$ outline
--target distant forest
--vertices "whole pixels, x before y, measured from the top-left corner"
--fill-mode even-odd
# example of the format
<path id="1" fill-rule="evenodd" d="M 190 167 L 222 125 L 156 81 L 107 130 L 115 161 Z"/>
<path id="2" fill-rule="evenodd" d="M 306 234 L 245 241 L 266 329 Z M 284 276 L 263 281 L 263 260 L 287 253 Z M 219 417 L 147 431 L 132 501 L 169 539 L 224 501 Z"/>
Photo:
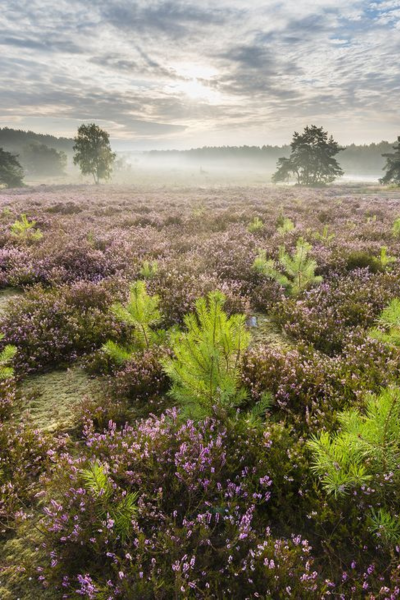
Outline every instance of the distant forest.
<path id="1" fill-rule="evenodd" d="M 238 146 L 206 147 L 188 150 L 156 150 L 144 152 L 124 152 L 123 154 L 127 159 L 130 153 L 134 157 L 139 154 L 154 163 L 173 162 L 183 161 L 189 165 L 208 166 L 233 166 L 263 168 L 267 171 L 274 170 L 278 158 L 290 156 L 290 145 L 279 146 L 265 145 L 261 147 L 255 146 Z M 393 143 L 383 141 L 377 144 L 361 145 L 352 144 L 338 155 L 338 161 L 346 173 L 370 174 L 379 176 L 386 160 L 382 157 L 383 153 L 391 152 Z M 0 128 L 0 148 L 22 155 L 25 148 L 31 144 L 43 144 L 58 151 L 62 151 L 71 155 L 74 142 L 71 138 L 58 137 L 8 128 Z"/>
<path id="2" fill-rule="evenodd" d="M 290 156 L 290 145 L 274 146 L 265 145 L 261 147 L 255 146 L 247 146 L 233 147 L 229 146 L 217 147 L 206 147 L 183 151 L 172 150 L 168 151 L 159 151 L 155 150 L 144 153 L 157 160 L 182 158 L 189 162 L 206 165 L 222 163 L 249 166 L 260 167 L 264 165 L 266 169 L 274 169 L 278 158 Z M 337 159 L 346 173 L 357 173 L 379 175 L 384 165 L 385 161 L 381 154 L 392 151 L 393 143 L 383 141 L 377 144 L 361 145 L 352 144 L 338 154 Z"/>
<path id="3" fill-rule="evenodd" d="M 51 135 L 39 134 L 29 131 L 18 130 L 5 127 L 6 128 L 0 128 L 0 147 L 10 152 L 18 153 L 22 152 L 27 145 L 34 143 L 38 144 L 43 144 L 58 151 L 63 151 L 67 153 L 72 153 L 72 149 L 74 142 L 72 138 L 56 137 Z"/>

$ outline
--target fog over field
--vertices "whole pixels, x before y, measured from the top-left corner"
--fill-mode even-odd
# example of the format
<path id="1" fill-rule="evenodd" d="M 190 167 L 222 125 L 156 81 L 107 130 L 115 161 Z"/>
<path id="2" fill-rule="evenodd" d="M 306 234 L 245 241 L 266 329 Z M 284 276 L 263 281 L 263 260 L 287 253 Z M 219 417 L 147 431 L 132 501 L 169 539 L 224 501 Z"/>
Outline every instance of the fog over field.
<path id="1" fill-rule="evenodd" d="M 400 0 L 2 0 L 0 8 L 0 600 L 400 600 Z"/>

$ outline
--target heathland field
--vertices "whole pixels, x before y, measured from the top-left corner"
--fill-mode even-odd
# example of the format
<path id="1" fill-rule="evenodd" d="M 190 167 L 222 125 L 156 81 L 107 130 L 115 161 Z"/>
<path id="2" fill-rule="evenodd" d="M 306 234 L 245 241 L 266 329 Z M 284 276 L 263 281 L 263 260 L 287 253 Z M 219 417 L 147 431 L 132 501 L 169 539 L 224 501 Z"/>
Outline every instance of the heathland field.
<path id="1" fill-rule="evenodd" d="M 5 600 L 38 598 L 141 599 L 398 598 L 400 589 L 400 190 L 344 184 L 316 190 L 293 186 L 188 188 L 103 186 L 44 186 L 0 191 L 0 595 Z"/>

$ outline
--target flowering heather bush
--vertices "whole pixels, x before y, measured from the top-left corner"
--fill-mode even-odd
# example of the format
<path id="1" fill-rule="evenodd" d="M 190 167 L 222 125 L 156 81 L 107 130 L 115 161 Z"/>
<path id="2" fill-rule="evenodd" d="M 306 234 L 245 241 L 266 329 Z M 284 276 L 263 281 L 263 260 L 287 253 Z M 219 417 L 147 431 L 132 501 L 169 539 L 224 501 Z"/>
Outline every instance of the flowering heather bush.
<path id="1" fill-rule="evenodd" d="M 7 528 L 0 533 L 0 538 L 15 526 L 15 521 L 24 521 L 31 515 L 32 506 L 37 503 L 37 496 L 43 489 L 40 480 L 40 476 L 46 474 L 51 467 L 58 452 L 65 448 L 65 440 L 35 431 L 24 425 L 15 426 L 8 423 L 0 423 L 0 523 Z"/>
<path id="2" fill-rule="evenodd" d="M 70 286 L 64 285 L 57 288 L 46 289 L 39 286 L 28 291 L 23 298 L 10 309 L 2 324 L 2 330 L 5 335 L 5 341 L 18 347 L 15 362 L 17 370 L 22 371 L 40 370 L 48 365 L 61 363 L 83 353 L 92 351 L 105 342 L 107 338 L 118 331 L 118 325 L 108 311 L 112 298 L 111 292 L 104 286 L 88 282 L 79 282 Z"/>
<path id="3" fill-rule="evenodd" d="M 400 541 L 397 425 L 390 447 L 391 468 L 376 468 L 376 460 L 385 439 L 363 467 L 372 478 L 335 495 L 327 492 L 324 478 L 350 466 L 341 455 L 317 471 L 311 439 L 340 440 L 351 432 L 354 450 L 379 422 L 388 431 L 381 406 L 375 419 L 369 419 L 368 397 L 380 398 L 400 381 L 400 348 L 397 342 L 397 322 L 386 320 L 400 297 L 400 238 L 392 228 L 400 213 L 399 191 L 352 188 L 343 185 L 316 191 L 291 187 L 270 188 L 148 189 L 101 186 L 52 186 L 0 191 L 0 288 L 17 287 L 0 294 L 0 354 L 8 343 L 18 348 L 10 366 L 16 375 L 0 382 L 0 530 L 6 544 L 0 548 L 0 596 L 25 599 L 30 597 L 159 600 L 199 598 L 394 599 L 400 597 Z M 180 353 L 172 331 L 184 330 L 185 316 L 195 311 L 196 302 L 213 292 L 225 295 L 224 313 L 235 322 L 240 320 L 250 338 L 249 348 L 239 356 L 234 370 L 235 389 L 241 391 L 241 404 L 212 416 L 196 413 L 196 422 L 186 420 L 171 392 L 172 382 L 161 365 L 174 365 Z M 40 371 L 68 365 L 79 358 L 103 393 L 78 400 L 75 425 L 70 437 L 30 430 L 19 418 L 26 401 L 42 410 L 41 427 L 46 422 Z M 260 249 L 276 263 L 282 245 L 290 258 L 302 238 L 309 248 L 316 284 L 289 298 L 281 284 L 251 268 Z M 137 289 L 144 278 L 148 295 L 158 298 L 149 345 L 133 336 L 137 323 L 121 316 L 128 303 L 130 289 Z M 11 234 L 12 225 L 25 213 L 44 236 L 31 242 Z M 193 353 L 191 337 L 186 351 L 204 366 L 205 355 Z M 23 390 L 34 382 L 40 391 L 34 399 Z M 126 353 L 110 355 L 101 348 L 106 343 Z M 192 368 L 190 362 L 181 356 L 182 375 Z M 193 369 L 190 393 L 196 388 L 198 369 Z M 10 544 L 20 549 L 11 559 Z M 223 386 L 215 385 L 215 395 L 221 394 Z M 343 413 L 354 419 L 345 424 Z M 212 355 L 212 363 L 223 369 Z M 357 451 L 352 457 L 359 466 Z"/>
<path id="4" fill-rule="evenodd" d="M 397 274 L 381 274 L 373 275 L 363 270 L 354 275 L 346 278 L 340 277 L 304 293 L 300 300 L 284 299 L 276 308 L 276 318 L 284 327 L 286 332 L 296 338 L 312 344 L 318 349 L 329 354 L 334 354 L 343 350 L 344 345 L 359 334 L 359 330 L 371 327 L 378 315 L 387 303 L 399 294 L 400 280 Z"/>
<path id="5" fill-rule="evenodd" d="M 78 458 L 67 455 L 61 456 L 58 466 L 56 496 L 47 503 L 43 525 L 47 532 L 47 546 L 52 560 L 43 572 L 49 584 L 57 580 L 69 595 L 73 590 L 82 592 L 89 585 L 93 591 L 107 590 L 109 597 L 154 597 L 167 598 L 177 594 L 180 598 L 186 595 L 216 597 L 222 575 L 231 594 L 277 591 L 285 584 L 306 592 L 317 589 L 312 571 L 309 545 L 301 540 L 275 540 L 265 528 L 268 505 L 275 486 L 270 477 L 277 451 L 272 451 L 272 433 L 256 429 L 243 433 L 238 428 L 208 420 L 196 426 L 190 421 L 182 424 L 172 412 L 158 419 L 153 418 L 140 423 L 134 428 L 127 426 L 119 430 L 111 422 L 107 431 L 96 433 L 89 421 L 85 428 L 86 456 Z M 121 538 L 114 519 L 106 515 L 99 517 L 93 490 L 86 485 L 82 473 L 94 461 L 101 465 L 114 494 L 110 498 L 110 508 L 132 492 L 137 493 L 137 510 L 126 538 Z M 258 572 L 256 582 L 253 574 L 256 567 Z"/>

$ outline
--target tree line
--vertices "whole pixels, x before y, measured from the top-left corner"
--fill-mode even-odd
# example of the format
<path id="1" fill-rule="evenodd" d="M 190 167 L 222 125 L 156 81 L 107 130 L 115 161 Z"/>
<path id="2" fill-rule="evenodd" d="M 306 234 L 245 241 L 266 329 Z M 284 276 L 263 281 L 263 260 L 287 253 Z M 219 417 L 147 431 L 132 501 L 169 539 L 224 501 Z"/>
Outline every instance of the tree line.
<path id="1" fill-rule="evenodd" d="M 294 181 L 297 185 L 308 186 L 319 186 L 331 183 L 345 173 L 335 157 L 339 153 L 347 149 L 342 147 L 322 127 L 306 126 L 302 134 L 294 132 L 292 142 L 287 147 L 265 146 L 260 148 L 247 146 L 241 147 L 206 148 L 186 151 L 187 155 L 198 156 L 215 152 L 225 155 L 236 156 L 250 155 L 257 156 L 267 153 L 276 154 L 284 150 L 286 155 L 277 157 L 277 168 L 272 178 L 273 183 Z M 67 157 L 64 151 L 49 147 L 39 140 L 48 137 L 65 142 L 67 138 L 57 138 L 40 135 L 23 148 L 19 156 L 0 147 L 0 184 L 9 187 L 17 187 L 23 185 L 24 169 L 30 174 L 39 172 L 43 175 L 63 175 L 67 162 Z M 79 127 L 71 149 L 74 153 L 73 161 L 84 175 L 91 175 L 96 184 L 111 177 L 116 156 L 111 147 L 108 133 L 92 122 L 87 125 L 83 124 Z M 384 184 L 392 183 L 400 185 L 400 135 L 393 147 L 394 152 L 387 151 L 380 154 L 386 161 L 384 166 L 385 174 L 379 181 Z M 0 130 L 0 141 L 3 134 L 9 139 L 12 131 L 16 132 L 19 142 L 23 138 L 22 133 L 28 133 L 28 139 L 37 134 L 4 128 Z M 378 145 L 372 145 L 375 149 L 389 146 L 385 141 Z M 157 157 L 157 151 L 148 153 Z M 357 147 L 353 145 L 349 149 L 353 151 Z M 164 155 L 170 154 L 164 151 Z"/>

